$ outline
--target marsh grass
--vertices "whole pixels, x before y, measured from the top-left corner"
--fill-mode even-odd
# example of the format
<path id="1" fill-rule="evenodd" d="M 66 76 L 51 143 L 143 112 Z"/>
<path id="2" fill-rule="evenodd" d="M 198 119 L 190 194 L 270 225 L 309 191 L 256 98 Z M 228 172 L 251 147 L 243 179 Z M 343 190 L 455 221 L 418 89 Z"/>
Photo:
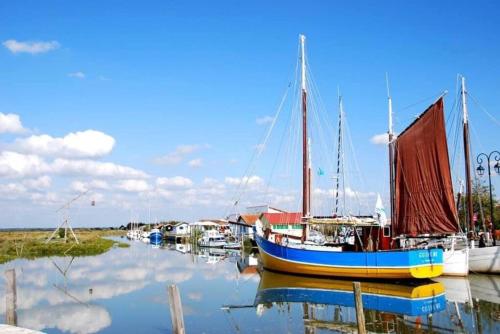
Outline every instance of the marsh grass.
<path id="1" fill-rule="evenodd" d="M 101 230 L 79 229 L 74 231 L 80 242 L 78 245 L 73 238 L 68 236 L 68 243 L 58 236 L 46 244 L 47 239 L 52 233 L 52 231 L 6 231 L 0 232 L 0 263 L 4 263 L 19 258 L 23 258 L 32 259 L 40 257 L 59 256 L 89 256 L 101 254 L 107 251 L 116 244 L 119 247 L 129 247 L 129 244 L 103 238 L 107 236 L 122 236 L 126 232 L 118 230 Z"/>

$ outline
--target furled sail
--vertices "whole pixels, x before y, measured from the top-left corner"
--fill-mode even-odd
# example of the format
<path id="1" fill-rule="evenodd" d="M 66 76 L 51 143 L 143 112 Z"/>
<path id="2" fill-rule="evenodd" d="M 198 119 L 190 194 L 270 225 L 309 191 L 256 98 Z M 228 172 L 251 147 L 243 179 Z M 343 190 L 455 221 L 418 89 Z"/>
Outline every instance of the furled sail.
<path id="1" fill-rule="evenodd" d="M 441 98 L 432 105 L 395 140 L 394 148 L 395 154 L 395 207 L 393 229 L 395 235 L 405 234 L 412 236 L 423 234 L 447 234 L 457 232 L 459 228 L 457 214 L 454 200 L 444 120 L 443 105 L 443 99 Z"/>

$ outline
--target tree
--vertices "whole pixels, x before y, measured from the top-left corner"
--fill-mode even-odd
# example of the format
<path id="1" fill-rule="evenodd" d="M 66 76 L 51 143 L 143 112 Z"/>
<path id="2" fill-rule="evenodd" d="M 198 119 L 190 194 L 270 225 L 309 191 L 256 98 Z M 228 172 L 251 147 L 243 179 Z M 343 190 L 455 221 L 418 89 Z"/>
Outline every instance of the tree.
<path id="1" fill-rule="evenodd" d="M 486 220 L 490 217 L 490 204 L 489 189 L 488 185 L 483 184 L 480 180 L 476 180 L 472 185 L 473 205 L 473 211 L 477 216 L 476 229 L 483 229 L 483 219 Z M 500 229 L 500 206 L 497 200 L 495 195 L 494 188 L 492 188 L 492 191 L 494 214 L 495 229 Z M 466 198 L 462 198 L 461 202 L 459 206 L 459 217 L 462 227 L 464 227 L 466 220 Z M 481 207 L 483 212 L 484 216 L 481 215 Z"/>

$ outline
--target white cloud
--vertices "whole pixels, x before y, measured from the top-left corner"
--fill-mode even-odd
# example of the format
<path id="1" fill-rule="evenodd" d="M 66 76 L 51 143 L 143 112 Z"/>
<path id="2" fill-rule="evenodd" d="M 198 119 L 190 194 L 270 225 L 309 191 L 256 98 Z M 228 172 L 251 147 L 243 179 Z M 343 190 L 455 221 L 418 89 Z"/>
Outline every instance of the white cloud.
<path id="1" fill-rule="evenodd" d="M 61 157 L 92 158 L 101 157 L 110 153 L 115 145 L 115 139 L 112 137 L 102 132 L 94 130 L 86 130 L 73 133 L 70 133 L 63 137 L 53 137 L 49 135 L 33 135 L 27 138 L 17 139 L 12 147 L 18 151 L 28 153 L 35 153 L 39 155 L 44 155 Z"/>
<path id="2" fill-rule="evenodd" d="M 97 177 L 104 177 L 127 178 L 135 179 L 148 177 L 148 175 L 142 171 L 129 167 L 108 162 L 101 162 L 90 160 L 72 160 L 57 158 L 51 165 L 51 172 L 59 174 L 68 174 L 87 175 Z M 1 174 L 1 167 L 0 172 Z"/>
<path id="3" fill-rule="evenodd" d="M 26 131 L 26 129 L 22 126 L 19 115 L 13 114 L 5 114 L 0 112 L 0 133 L 22 133 Z"/>
<path id="4" fill-rule="evenodd" d="M 117 188 L 125 191 L 132 192 L 143 192 L 149 190 L 150 188 L 147 182 L 143 180 L 131 179 L 127 179 L 129 180 L 123 180 L 118 183 Z"/>
<path id="5" fill-rule="evenodd" d="M 262 185 L 264 182 L 262 178 L 258 176 L 254 175 L 253 176 L 247 177 L 246 176 L 242 178 L 228 177 L 225 178 L 225 183 L 229 185 L 240 185 L 240 184 L 244 185 L 246 184 L 250 186 Z"/>
<path id="6" fill-rule="evenodd" d="M 203 164 L 203 162 L 201 158 L 199 158 L 191 160 L 188 162 L 188 166 L 194 168 L 198 168 L 202 166 Z"/>
<path id="7" fill-rule="evenodd" d="M 15 54 L 18 53 L 27 53 L 34 54 L 45 53 L 56 49 L 60 47 L 60 44 L 56 41 L 46 41 L 48 42 L 40 41 L 28 41 L 22 42 L 11 39 L 3 42 L 2 44 L 11 52 Z"/>
<path id="8" fill-rule="evenodd" d="M 82 192 L 92 189 L 108 190 L 111 188 L 107 182 L 102 180 L 94 180 L 87 182 L 80 181 L 76 180 L 76 181 L 71 182 L 71 189 L 75 191 Z"/>
<path id="9" fill-rule="evenodd" d="M 21 184 L 15 183 L 10 183 L 6 184 L 0 184 L 0 194 L 2 198 L 14 199 L 26 193 L 27 190 L 25 186 Z"/>
<path id="10" fill-rule="evenodd" d="M 188 188 L 192 186 L 193 184 L 192 180 L 188 178 L 180 176 L 176 176 L 170 178 L 164 177 L 160 177 L 156 179 L 156 183 L 158 187 L 175 188 Z"/>
<path id="11" fill-rule="evenodd" d="M 371 136 L 370 142 L 377 145 L 387 145 L 389 142 L 387 133 L 383 133 L 381 134 L 377 134 L 372 137 Z"/>
<path id="12" fill-rule="evenodd" d="M 0 176 L 13 177 L 25 177 L 25 176 L 41 174 L 49 171 L 49 166 L 39 157 L 35 155 L 28 155 L 10 151 L 5 151 L 0 153 Z"/>
<path id="13" fill-rule="evenodd" d="M 175 165 L 180 163 L 184 160 L 186 156 L 202 149 L 210 148 L 210 145 L 206 144 L 194 144 L 192 145 L 181 145 L 177 146 L 175 150 L 163 156 L 156 158 L 155 162 L 159 164 L 171 165 Z"/>
<path id="14" fill-rule="evenodd" d="M 262 125 L 270 123 L 274 121 L 274 117 L 269 116 L 265 116 L 256 119 L 256 123 L 259 125 Z"/>
<path id="15" fill-rule="evenodd" d="M 32 189 L 40 190 L 49 188 L 51 186 L 52 180 L 50 176 L 46 175 L 33 179 L 27 179 L 23 181 L 23 185 L 24 185 L 29 188 Z"/>
<path id="16" fill-rule="evenodd" d="M 84 73 L 80 71 L 76 71 L 78 72 L 74 72 L 68 73 L 68 76 L 74 78 L 80 79 L 84 79 L 86 77 L 85 73 Z"/>

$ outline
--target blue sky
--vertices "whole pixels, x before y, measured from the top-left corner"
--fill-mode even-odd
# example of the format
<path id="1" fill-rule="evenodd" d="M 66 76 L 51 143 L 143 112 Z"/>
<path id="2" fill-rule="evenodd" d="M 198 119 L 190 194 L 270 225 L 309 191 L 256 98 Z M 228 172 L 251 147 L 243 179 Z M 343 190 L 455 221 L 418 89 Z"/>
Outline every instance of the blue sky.
<path id="1" fill-rule="evenodd" d="M 22 128 L 0 132 L 0 150 L 24 155 L 20 159 L 39 157 L 39 171 L 31 164 L 22 172 L 13 172 L 12 157 L 3 156 L 0 205 L 5 213 L 0 219 L 2 226 L 52 226 L 59 219 L 53 210 L 93 182 L 100 185 L 92 196 L 99 200 L 96 209 L 80 202 L 75 225 L 118 225 L 133 216 L 146 220 L 147 207 L 152 207 L 152 217 L 193 220 L 204 217 L 219 217 L 227 213 L 238 178 L 243 176 L 256 146 L 269 124 L 258 124 L 257 119 L 273 116 L 283 94 L 294 75 L 299 33 L 307 35 L 308 60 L 327 112 L 335 121 L 337 109 L 337 86 L 341 89 L 358 162 L 366 181 L 361 191 L 372 194 L 379 192 L 387 199 L 386 149 L 369 141 L 373 136 L 387 131 L 385 72 L 389 73 L 396 120 L 396 131 L 400 131 L 442 91 L 450 91 L 444 103 L 449 114 L 454 101 L 457 73 L 466 75 L 469 93 L 498 120 L 500 65 L 499 25 L 496 15 L 500 6 L 496 2 L 434 1 L 407 2 L 393 1 L 318 1 L 311 3 L 288 1 L 105 1 L 3 1 L 0 5 L 0 41 L 0 112 L 6 115 L 17 115 Z M 473 152 L 498 150 L 498 126 L 471 100 L 470 108 L 473 130 Z M 250 188 L 245 194 L 247 202 L 255 204 L 274 199 L 281 205 L 278 190 L 270 197 L 260 197 L 273 159 L 264 153 Z M 85 144 L 67 147 L 62 137 L 88 130 L 97 130 L 75 140 L 97 140 L 90 152 Z M 50 136 L 49 146 L 63 145 L 42 153 L 32 145 L 43 135 Z M 134 169 L 135 173 L 95 172 L 101 168 L 115 169 L 117 165 Z"/>

